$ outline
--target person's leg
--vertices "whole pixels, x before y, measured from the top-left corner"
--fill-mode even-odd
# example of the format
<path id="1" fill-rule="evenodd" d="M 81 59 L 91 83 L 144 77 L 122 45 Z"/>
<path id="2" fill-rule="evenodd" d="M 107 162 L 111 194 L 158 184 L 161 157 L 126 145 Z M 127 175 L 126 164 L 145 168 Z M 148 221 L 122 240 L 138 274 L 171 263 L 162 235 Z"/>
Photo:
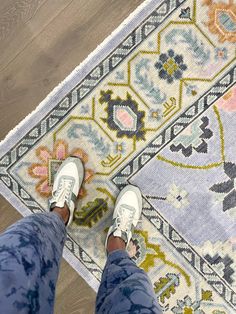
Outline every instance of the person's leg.
<path id="1" fill-rule="evenodd" d="M 53 313 L 54 297 L 56 284 L 62 252 L 66 236 L 66 230 L 65 225 L 69 225 L 72 222 L 76 198 L 83 180 L 84 172 L 83 166 L 80 160 L 74 157 L 68 157 L 62 164 L 57 172 L 53 186 L 52 198 L 50 200 L 50 213 L 36 214 L 22 219 L 18 222 L 7 229 L 0 237 L 0 312 L 9 314 L 14 313 L 34 313 Z"/>
<path id="2" fill-rule="evenodd" d="M 108 233 L 106 244 L 106 248 L 108 255 L 107 262 L 104 269 L 100 286 L 98 292 L 96 302 L 96 313 L 121 313 L 155 313 L 160 314 L 162 312 L 157 300 L 155 293 L 150 280 L 145 272 L 136 265 L 131 259 L 126 251 L 126 248 L 132 236 L 132 229 L 136 226 L 141 213 L 141 204 L 140 199 L 141 195 L 132 186 L 128 186 L 121 193 L 117 200 L 113 216 L 113 224 Z"/>
<path id="3" fill-rule="evenodd" d="M 65 224 L 58 214 L 54 212 L 53 213 L 35 214 L 22 219 L 7 229 L 0 237 L 0 305 L 1 313 L 52 313 L 53 311 L 55 288 L 58 275 L 61 257 L 66 236 Z"/>

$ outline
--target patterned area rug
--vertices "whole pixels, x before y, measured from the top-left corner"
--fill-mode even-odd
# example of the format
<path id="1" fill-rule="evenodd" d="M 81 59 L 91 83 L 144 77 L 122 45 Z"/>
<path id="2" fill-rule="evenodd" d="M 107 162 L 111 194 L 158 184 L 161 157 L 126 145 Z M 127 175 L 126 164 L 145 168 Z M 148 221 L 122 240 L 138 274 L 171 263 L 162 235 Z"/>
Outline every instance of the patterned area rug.
<path id="1" fill-rule="evenodd" d="M 28 117 L 1 143 L 0 173 L 2 194 L 24 215 L 43 211 L 47 208 L 54 175 L 62 160 L 71 155 L 77 155 L 83 160 L 86 170 L 86 178 L 78 199 L 78 207 L 73 225 L 69 230 L 64 256 L 96 291 L 105 261 L 104 241 L 111 218 L 115 198 L 119 190 L 129 182 L 138 186 L 142 189 L 144 203 L 142 221 L 135 231 L 129 250 L 131 256 L 150 276 L 158 299 L 164 312 L 177 314 L 204 313 L 219 314 L 236 313 L 236 146 L 235 141 L 236 117 L 236 3 L 232 0 L 170 0 L 166 1 L 148 0 L 141 6 L 80 66 Z"/>

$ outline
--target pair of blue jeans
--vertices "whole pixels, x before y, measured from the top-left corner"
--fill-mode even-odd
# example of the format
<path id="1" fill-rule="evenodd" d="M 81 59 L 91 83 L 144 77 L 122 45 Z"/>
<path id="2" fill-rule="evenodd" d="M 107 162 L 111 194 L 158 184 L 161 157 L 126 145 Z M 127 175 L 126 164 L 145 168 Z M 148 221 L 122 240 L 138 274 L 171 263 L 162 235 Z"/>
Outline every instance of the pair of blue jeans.
<path id="1" fill-rule="evenodd" d="M 25 313 L 30 314 L 42 313 L 44 314 L 53 313 L 55 293 L 55 290 L 63 248 L 66 237 L 66 229 L 63 220 L 54 212 L 49 213 L 35 214 L 22 219 L 7 229 L 0 237 L 0 313 L 6 314 Z M 125 251 L 121 250 L 117 250 L 109 254 L 102 278 L 100 287 L 97 296 L 95 313 L 162 313 L 156 299 L 151 283 L 144 271 L 138 268 Z"/>

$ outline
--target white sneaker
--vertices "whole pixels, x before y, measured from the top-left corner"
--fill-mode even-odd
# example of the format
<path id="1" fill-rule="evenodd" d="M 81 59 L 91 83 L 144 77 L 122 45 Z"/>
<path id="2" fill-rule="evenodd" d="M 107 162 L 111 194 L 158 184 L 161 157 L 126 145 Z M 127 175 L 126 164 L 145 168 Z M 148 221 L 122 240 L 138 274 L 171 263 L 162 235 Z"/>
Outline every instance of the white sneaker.
<path id="1" fill-rule="evenodd" d="M 75 207 L 75 203 L 84 177 L 84 169 L 83 165 L 81 161 L 78 157 L 69 157 L 63 161 L 56 174 L 53 186 L 52 197 L 49 201 L 49 205 L 50 205 L 49 209 L 51 212 L 54 207 L 58 207 L 62 208 L 66 205 L 68 206 L 70 213 L 69 219 L 66 225 L 69 226 L 73 220 L 73 216 Z"/>
<path id="2" fill-rule="evenodd" d="M 113 215 L 112 226 L 109 228 L 106 240 L 105 247 L 107 250 L 107 242 L 110 235 L 113 234 L 114 237 L 121 237 L 125 242 L 127 247 L 132 237 L 132 233 L 134 229 L 137 225 L 139 221 L 141 215 L 142 209 L 142 198 L 141 193 L 138 187 L 131 185 L 127 185 L 120 193 L 117 198 Z"/>

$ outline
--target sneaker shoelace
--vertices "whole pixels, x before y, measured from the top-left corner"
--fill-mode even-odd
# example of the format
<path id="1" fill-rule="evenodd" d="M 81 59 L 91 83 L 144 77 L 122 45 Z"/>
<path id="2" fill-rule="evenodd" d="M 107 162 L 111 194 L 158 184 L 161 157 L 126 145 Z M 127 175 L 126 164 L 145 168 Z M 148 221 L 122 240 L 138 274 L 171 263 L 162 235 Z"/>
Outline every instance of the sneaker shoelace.
<path id="1" fill-rule="evenodd" d="M 53 194 L 53 198 L 57 201 L 65 200 L 66 201 L 69 203 L 70 199 L 69 198 L 71 194 L 71 189 L 73 182 L 72 180 L 64 179 L 63 178 L 60 182 L 58 189 Z"/>
<path id="2" fill-rule="evenodd" d="M 116 227 L 123 232 L 126 232 L 131 230 L 131 226 L 132 224 L 135 211 L 134 208 L 131 207 L 126 205 L 120 205 L 119 209 L 118 210 L 118 215 L 116 219 Z"/>

